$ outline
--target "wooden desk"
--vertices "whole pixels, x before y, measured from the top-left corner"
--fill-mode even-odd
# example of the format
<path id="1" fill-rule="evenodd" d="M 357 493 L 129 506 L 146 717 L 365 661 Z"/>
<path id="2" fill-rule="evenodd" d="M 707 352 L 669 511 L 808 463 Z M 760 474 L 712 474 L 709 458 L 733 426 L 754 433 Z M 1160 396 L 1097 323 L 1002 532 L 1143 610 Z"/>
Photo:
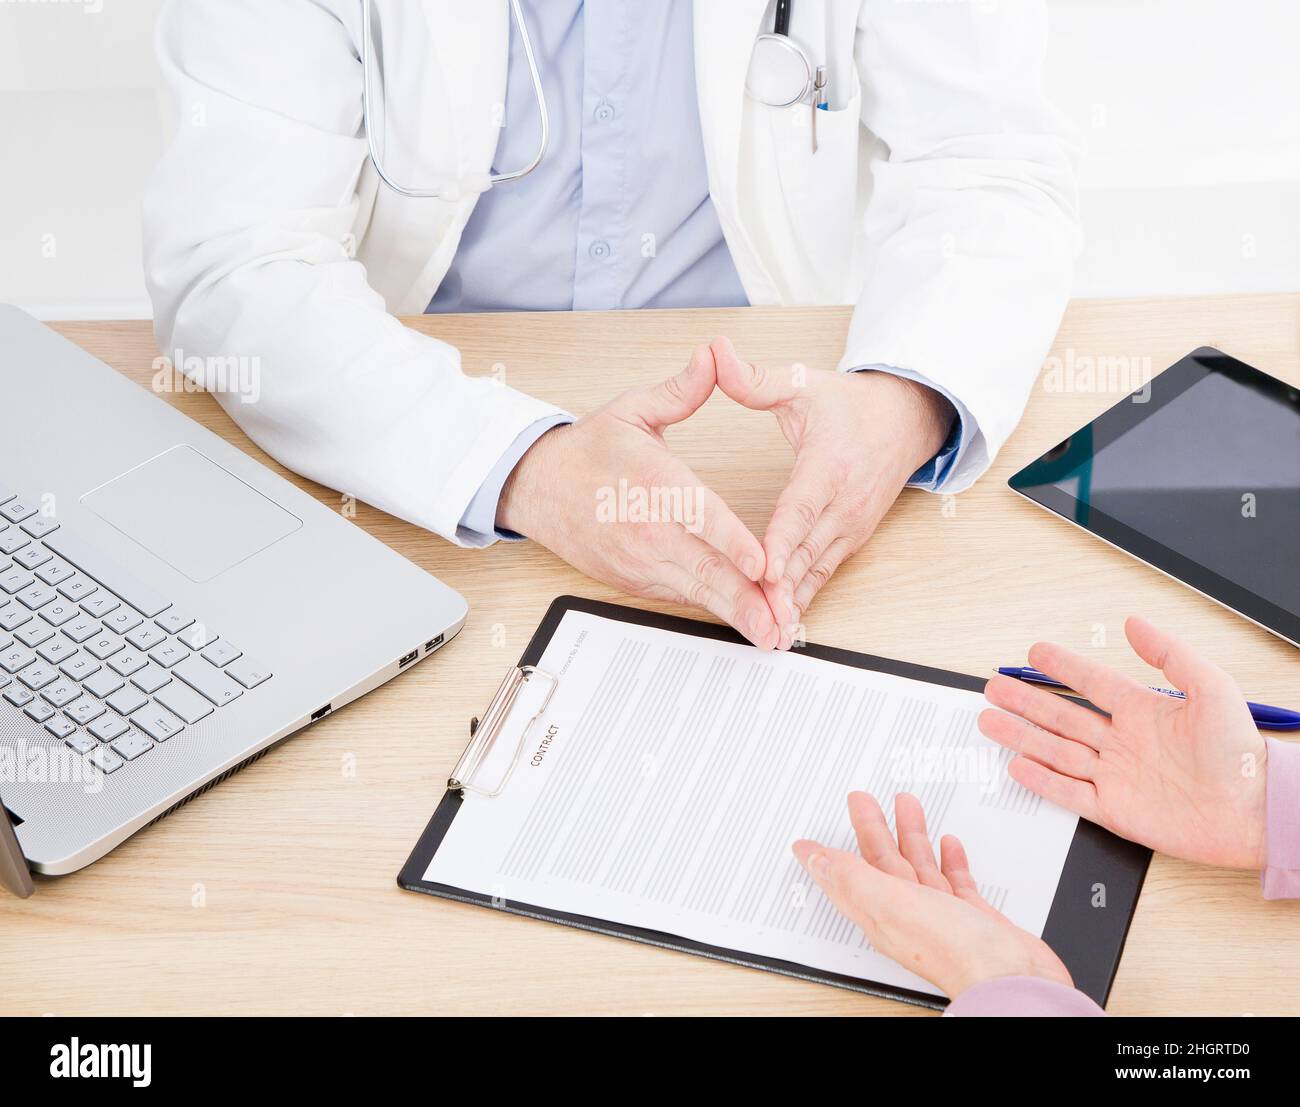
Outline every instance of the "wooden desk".
<path id="1" fill-rule="evenodd" d="M 923 1014 L 909 1006 L 398 891 L 393 880 L 436 803 L 467 732 L 555 594 L 570 592 L 627 602 L 530 543 L 464 551 L 362 505 L 355 521 L 466 595 L 472 609 L 466 630 L 438 656 L 319 725 L 75 876 L 42 882 L 28 902 L 0 895 L 0 1011 L 31 1014 L 750 1013 Z M 839 571 L 807 616 L 810 639 L 977 674 L 1020 657 L 1036 638 L 1053 638 L 1142 674 L 1123 641 L 1122 619 L 1136 611 L 1175 628 L 1234 672 L 1254 699 L 1300 703 L 1300 673 L 1294 648 L 1010 494 L 1007 475 L 1116 401 L 1116 393 L 1048 392 L 1040 381 L 1019 429 L 987 477 L 954 501 L 909 491 L 866 550 Z M 692 345 L 724 332 L 754 361 L 834 366 L 847 328 L 848 310 L 832 308 L 456 317 L 411 321 L 459 345 L 470 374 L 504 366 L 509 383 L 582 412 L 632 384 L 652 381 L 680 367 Z M 1158 857 L 1151 868 L 1109 1006 L 1115 1014 L 1300 1014 L 1300 906 L 1261 901 L 1253 874 L 1220 872 Z M 1299 295 L 1086 302 L 1072 304 L 1057 340 L 1056 355 L 1148 358 L 1158 371 L 1198 345 L 1212 344 L 1300 385 Z M 715 396 L 696 418 L 671 433 L 673 444 L 759 535 L 786 476 L 790 454 L 770 420 Z M 146 324 L 66 324 L 58 329 L 144 386 L 157 352 Z M 207 396 L 170 394 L 168 400 L 271 465 Z M 323 502 L 338 506 L 337 493 L 306 484 Z"/>

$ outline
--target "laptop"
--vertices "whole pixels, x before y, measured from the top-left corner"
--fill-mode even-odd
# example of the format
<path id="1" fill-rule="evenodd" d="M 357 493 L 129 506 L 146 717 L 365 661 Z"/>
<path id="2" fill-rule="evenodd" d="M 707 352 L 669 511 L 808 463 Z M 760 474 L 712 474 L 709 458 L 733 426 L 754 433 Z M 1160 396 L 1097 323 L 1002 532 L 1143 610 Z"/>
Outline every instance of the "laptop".
<path id="1" fill-rule="evenodd" d="M 274 745 L 423 660 L 459 632 L 468 608 L 461 596 L 342 517 L 147 391 L 15 308 L 0 305 L 0 389 L 6 410 L 0 448 L 0 881 L 21 895 L 31 889 L 29 871 L 57 876 L 77 870 L 259 757 Z"/>

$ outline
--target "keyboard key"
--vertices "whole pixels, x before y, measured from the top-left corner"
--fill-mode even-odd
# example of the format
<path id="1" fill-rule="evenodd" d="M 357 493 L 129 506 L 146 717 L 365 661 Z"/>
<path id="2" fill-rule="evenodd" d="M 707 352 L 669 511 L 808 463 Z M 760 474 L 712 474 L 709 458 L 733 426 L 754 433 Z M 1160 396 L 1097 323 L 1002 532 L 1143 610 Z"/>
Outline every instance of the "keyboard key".
<path id="1" fill-rule="evenodd" d="M 102 619 L 105 627 L 118 633 L 123 634 L 141 625 L 144 620 L 131 609 L 123 607 L 116 610 L 111 614 Z"/>
<path id="2" fill-rule="evenodd" d="M 7 486 L 0 485 L 0 503 L 4 503 L 11 499 L 13 499 L 15 495 Z M 0 525 L 7 526 L 7 524 L 0 524 Z"/>
<path id="3" fill-rule="evenodd" d="M 12 530 L 0 537 L 0 553 L 11 555 L 16 551 L 28 545 L 31 541 L 26 535 L 17 530 Z M 8 529 L 8 523 L 4 527 Z"/>
<path id="4" fill-rule="evenodd" d="M 225 667 L 224 672 L 248 689 L 254 688 L 272 676 L 269 668 L 255 659 L 246 655 Z"/>
<path id="5" fill-rule="evenodd" d="M 57 560 L 52 560 L 36 571 L 36 576 L 49 585 L 55 586 L 66 580 L 74 574 L 74 570 L 64 562 Z"/>
<path id="6" fill-rule="evenodd" d="M 169 634 L 174 634 L 190 625 L 194 622 L 193 618 L 182 612 L 172 608 L 155 619 L 156 624 Z"/>
<path id="7" fill-rule="evenodd" d="M 243 695 L 243 688 L 237 683 L 198 656 L 192 655 L 172 668 L 172 673 L 199 692 L 217 706 L 222 706 Z"/>
<path id="8" fill-rule="evenodd" d="M 45 687 L 41 692 L 42 697 L 49 701 L 55 708 L 62 708 L 79 697 L 81 693 L 80 686 L 74 682 L 65 678 L 60 678 L 56 682 Z"/>
<path id="9" fill-rule="evenodd" d="M 28 649 L 18 646 L 11 646 L 0 653 L 0 668 L 11 674 L 15 673 L 35 660 L 35 655 Z"/>
<path id="10" fill-rule="evenodd" d="M 155 617 L 171 606 L 170 602 L 108 558 L 97 549 L 62 528 L 44 538 L 48 547 L 121 598 L 128 604 L 149 618 Z"/>
<path id="11" fill-rule="evenodd" d="M 131 716 L 131 722 L 155 740 L 160 742 L 165 741 L 185 728 L 183 723 L 163 707 L 152 703 Z"/>
<path id="12" fill-rule="evenodd" d="M 133 732 L 128 735 L 117 740 L 112 743 L 112 749 L 123 758 L 128 761 L 133 760 L 153 747 L 153 743 L 137 732 Z"/>
<path id="13" fill-rule="evenodd" d="M 75 722 L 84 725 L 104 714 L 105 708 L 99 701 L 92 698 L 84 696 L 70 706 L 64 709 L 65 714 Z"/>
<path id="14" fill-rule="evenodd" d="M 149 652 L 150 658 L 165 668 L 169 668 L 187 656 L 191 656 L 189 652 L 184 646 L 173 640 L 169 640 Z"/>
<path id="15" fill-rule="evenodd" d="M 16 631 L 14 637 L 23 644 L 34 648 L 54 636 L 54 630 L 47 625 L 38 621 L 32 621 Z"/>
<path id="16" fill-rule="evenodd" d="M 175 681 L 154 693 L 154 699 L 187 723 L 193 724 L 213 712 L 213 707 L 206 699 L 179 682 Z"/>
<path id="17" fill-rule="evenodd" d="M 125 642 L 117 635 L 106 631 L 88 640 L 84 645 L 85 649 L 100 660 L 104 660 L 121 650 L 125 648 Z"/>
<path id="18" fill-rule="evenodd" d="M 243 652 L 226 640 L 219 640 L 202 651 L 202 656 L 215 666 L 222 667 L 241 656 Z"/>
<path id="19" fill-rule="evenodd" d="M 56 724 L 69 728 L 66 734 L 56 734 L 56 736 L 65 738 L 67 745 L 79 753 L 86 754 L 98 748 L 96 743 L 85 734 L 80 731 L 64 717 L 60 716 L 46 724 L 48 730 Z"/>
<path id="20" fill-rule="evenodd" d="M 28 687 L 34 690 L 38 690 L 51 683 L 58 678 L 58 671 L 45 663 L 39 663 L 25 667 L 19 672 L 18 679 Z"/>
<path id="21" fill-rule="evenodd" d="M 177 632 L 176 637 L 193 650 L 200 650 L 209 644 L 216 641 L 219 636 L 200 622 L 196 622 L 181 631 Z"/>
<path id="22" fill-rule="evenodd" d="M 124 686 L 124 681 L 116 674 L 106 669 L 101 670 L 87 677 L 82 683 L 82 687 L 88 692 L 100 698 L 106 697 Z"/>
<path id="23" fill-rule="evenodd" d="M 102 742 L 109 743 L 131 730 L 128 725 L 122 718 L 112 714 L 105 714 L 88 725 L 87 731 Z"/>
<path id="24" fill-rule="evenodd" d="M 25 588 L 18 592 L 16 598 L 30 609 L 35 610 L 56 599 L 56 592 L 45 585 L 33 582 L 30 586 Z"/>
<path id="25" fill-rule="evenodd" d="M 55 714 L 54 708 L 44 701 L 39 699 L 35 699 L 24 708 L 24 713 L 37 722 L 43 722 Z"/>
<path id="26" fill-rule="evenodd" d="M 166 634 L 154 623 L 144 623 L 126 634 L 127 641 L 137 649 L 144 652 L 149 651 L 166 638 Z"/>
<path id="27" fill-rule="evenodd" d="M 101 590 L 81 602 L 82 609 L 92 616 L 101 618 L 106 614 L 115 610 L 121 606 L 118 600 L 108 593 Z"/>
<path id="28" fill-rule="evenodd" d="M 0 611 L 0 629 L 11 631 L 29 621 L 33 617 L 30 612 L 18 605 L 6 603 Z"/>
<path id="29" fill-rule="evenodd" d="M 109 749 L 98 745 L 88 756 L 88 761 L 106 774 L 110 774 L 123 766 L 124 761 Z"/>
<path id="30" fill-rule="evenodd" d="M 72 601 L 79 602 L 96 591 L 96 586 L 94 582 L 84 576 L 76 575 L 70 579 L 66 580 L 58 586 L 58 591 Z"/>
<path id="31" fill-rule="evenodd" d="M 171 678 L 168 673 L 154 666 L 150 666 L 131 677 L 131 683 L 146 693 L 151 694 L 161 687 L 170 682 Z"/>
<path id="32" fill-rule="evenodd" d="M 54 736 L 58 738 L 67 738 L 77 732 L 76 726 L 62 714 L 56 714 L 45 725 L 45 729 Z M 87 752 L 94 744 L 87 744 L 84 750 L 80 748 L 79 752 Z"/>
<path id="33" fill-rule="evenodd" d="M 133 687 L 127 686 L 108 697 L 105 702 L 117 713 L 124 716 L 130 715 L 148 703 L 148 698 Z"/>
<path id="34" fill-rule="evenodd" d="M 63 673 L 74 680 L 80 681 L 100 670 L 101 666 L 93 657 L 86 654 L 79 654 L 58 666 Z M 0 664 L 4 664 L 1 659 Z"/>
<path id="35" fill-rule="evenodd" d="M 35 697 L 33 693 L 27 689 L 19 685 L 14 685 L 4 691 L 3 696 L 5 700 L 17 707 L 21 707 L 31 702 Z"/>
<path id="36" fill-rule="evenodd" d="M 34 538 L 42 538 L 59 527 L 59 523 L 48 516 L 41 515 L 27 520 L 22 525 L 22 529 Z"/>
<path id="37" fill-rule="evenodd" d="M 109 667 L 122 677 L 128 677 L 148 665 L 147 659 L 141 654 L 129 648 L 119 653 L 108 661 Z"/>
<path id="38" fill-rule="evenodd" d="M 55 601 L 44 606 L 41 610 L 41 617 L 53 626 L 60 626 L 78 617 L 82 617 L 80 611 L 73 603 L 62 598 L 56 597 Z"/>
<path id="39" fill-rule="evenodd" d="M 38 655 L 52 664 L 58 664 L 77 653 L 77 647 L 61 634 L 58 638 L 41 646 L 37 650 Z"/>
<path id="40" fill-rule="evenodd" d="M 36 545 L 30 545 L 17 551 L 13 557 L 14 562 L 29 570 L 33 570 L 51 560 L 52 556 L 44 547 Z"/>
<path id="41" fill-rule="evenodd" d="M 34 580 L 30 573 L 20 569 L 12 569 L 0 574 L 0 589 L 11 595 L 32 584 Z"/>
<path id="42" fill-rule="evenodd" d="M 0 507 L 0 514 L 11 523 L 17 523 L 36 514 L 37 508 L 20 499 L 14 499 Z"/>
<path id="43" fill-rule="evenodd" d="M 78 614 L 75 619 L 63 626 L 63 633 L 77 643 L 81 643 L 102 630 L 101 624 L 83 614 Z"/>

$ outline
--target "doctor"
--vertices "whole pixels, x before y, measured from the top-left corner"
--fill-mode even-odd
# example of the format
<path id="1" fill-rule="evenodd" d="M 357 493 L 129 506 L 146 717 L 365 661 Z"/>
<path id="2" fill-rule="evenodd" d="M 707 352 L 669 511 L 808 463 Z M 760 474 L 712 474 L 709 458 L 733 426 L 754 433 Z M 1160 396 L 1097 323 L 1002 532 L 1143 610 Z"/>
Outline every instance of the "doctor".
<path id="1" fill-rule="evenodd" d="M 591 575 L 642 596 L 681 599 L 709 609 L 762 647 L 784 646 L 818 588 L 868 537 L 905 485 L 957 493 L 979 478 L 1015 425 L 1065 305 L 1077 240 L 1072 142 L 1041 91 L 1046 19 L 1041 0 L 661 0 L 475 0 L 372 0 L 368 20 L 361 0 L 171 0 L 156 39 L 178 126 L 145 196 L 145 261 L 160 348 L 202 355 L 257 355 L 262 369 L 258 402 L 217 396 L 252 438 L 285 465 L 466 546 L 526 534 Z M 400 325 L 401 313 L 854 303 L 853 321 L 837 371 L 748 365 L 724 339 L 696 350 L 683 372 L 579 419 L 494 381 L 464 375 L 457 349 Z M 699 488 L 699 479 L 665 447 L 661 429 L 689 417 L 717 387 L 747 407 L 773 413 L 796 453 L 792 473 L 761 543 L 714 494 L 704 490 L 702 520 L 655 526 L 600 521 L 598 490 L 618 486 Z M 616 393 L 619 349 L 602 350 Z"/>

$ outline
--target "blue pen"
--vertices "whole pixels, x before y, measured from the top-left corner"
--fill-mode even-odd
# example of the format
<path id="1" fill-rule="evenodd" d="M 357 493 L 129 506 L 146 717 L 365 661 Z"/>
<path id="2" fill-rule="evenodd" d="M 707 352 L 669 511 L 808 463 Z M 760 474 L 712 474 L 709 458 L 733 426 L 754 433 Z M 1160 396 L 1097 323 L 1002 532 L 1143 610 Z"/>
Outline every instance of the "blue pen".
<path id="1" fill-rule="evenodd" d="M 1252 718 L 1259 729 L 1278 731 L 1300 730 L 1300 712 L 1247 701 Z M 1033 667 L 1002 667 L 997 670 L 999 674 L 1037 684 L 1060 688 L 1069 688 L 1065 684 L 1050 677 Z M 1184 693 L 1175 689 L 1152 687 L 1152 691 L 1175 698 L 1185 699 Z"/>

